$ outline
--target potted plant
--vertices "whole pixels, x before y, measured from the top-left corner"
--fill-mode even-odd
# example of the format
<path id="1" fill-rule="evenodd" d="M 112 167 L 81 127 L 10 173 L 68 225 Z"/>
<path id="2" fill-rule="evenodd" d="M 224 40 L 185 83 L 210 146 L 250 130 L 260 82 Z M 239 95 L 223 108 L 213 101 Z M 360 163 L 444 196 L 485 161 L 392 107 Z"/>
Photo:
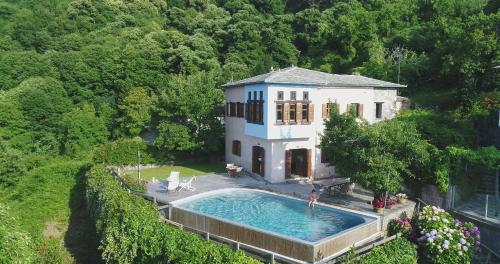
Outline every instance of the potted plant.
<path id="1" fill-rule="evenodd" d="M 386 208 L 388 209 L 392 209 L 393 207 L 397 202 L 397 200 L 396 199 L 392 197 L 388 197 L 386 200 Z"/>
<path id="2" fill-rule="evenodd" d="M 403 193 L 398 193 L 396 196 L 396 198 L 398 202 L 398 203 L 403 204 L 405 204 L 407 201 L 407 195 Z"/>
<path id="3" fill-rule="evenodd" d="M 381 199 L 377 198 L 372 201 L 373 207 L 375 212 L 379 214 L 383 214 L 384 210 L 384 201 Z"/>

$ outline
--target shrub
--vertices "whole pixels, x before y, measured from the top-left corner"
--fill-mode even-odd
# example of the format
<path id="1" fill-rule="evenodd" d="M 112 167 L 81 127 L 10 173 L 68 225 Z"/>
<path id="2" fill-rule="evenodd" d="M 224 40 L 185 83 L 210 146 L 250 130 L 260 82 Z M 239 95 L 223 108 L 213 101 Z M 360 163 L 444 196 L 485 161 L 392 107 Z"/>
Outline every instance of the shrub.
<path id="1" fill-rule="evenodd" d="M 410 264 L 416 264 L 418 259 L 417 254 L 416 246 L 409 241 L 403 238 L 398 238 L 381 246 L 376 247 L 366 255 L 365 255 L 356 263 L 363 264 L 388 264 L 392 263 L 397 264 L 401 263 Z"/>
<path id="2" fill-rule="evenodd" d="M 125 174 L 121 177 L 128 187 L 132 190 L 137 192 L 146 193 L 146 189 L 147 181 L 143 180 L 140 180 L 132 176 Z"/>
<path id="3" fill-rule="evenodd" d="M 19 229 L 16 219 L 11 216 L 4 205 L 0 204 L 0 263 L 35 263 L 37 257 L 33 245 L 33 241 L 29 234 Z"/>
<path id="4" fill-rule="evenodd" d="M 393 219 L 389 222 L 388 227 L 388 233 L 390 236 L 395 235 L 399 233 L 406 237 L 412 241 L 416 240 L 416 236 L 414 224 L 410 219 L 406 218 L 399 218 L 397 219 Z"/>
<path id="5" fill-rule="evenodd" d="M 376 208 L 383 208 L 384 206 L 384 201 L 381 199 L 377 199 L 379 198 L 373 200 L 373 207 Z"/>
<path id="6" fill-rule="evenodd" d="M 477 227 L 470 223 L 462 223 L 458 220 L 454 220 L 453 217 L 442 209 L 434 206 L 425 206 L 418 216 L 417 227 L 420 234 L 418 241 L 421 247 L 423 255 L 428 259 L 430 263 L 444 263 L 448 264 L 455 263 L 470 263 L 471 260 L 480 243 L 479 241 L 480 233 Z"/>
<path id="7" fill-rule="evenodd" d="M 95 165 L 87 174 L 87 189 L 86 198 L 91 217 L 95 220 L 97 234 L 100 239 L 103 260 L 108 263 L 258 263 L 258 261 L 244 255 L 242 251 L 234 252 L 228 247 L 206 241 L 197 235 L 185 232 L 175 227 L 167 225 L 159 221 L 157 209 L 150 203 L 139 197 L 124 192 L 119 185 L 111 176 L 103 165 Z"/>
<path id="8" fill-rule="evenodd" d="M 102 163 L 108 165 L 120 165 L 137 164 L 137 152 L 140 151 L 141 155 L 141 162 L 144 164 L 151 163 L 155 163 L 155 160 L 152 155 L 148 148 L 148 145 L 140 138 L 128 139 L 130 138 L 125 138 L 115 141 L 106 143 L 97 148 L 94 154 L 94 161 L 97 163 Z"/>

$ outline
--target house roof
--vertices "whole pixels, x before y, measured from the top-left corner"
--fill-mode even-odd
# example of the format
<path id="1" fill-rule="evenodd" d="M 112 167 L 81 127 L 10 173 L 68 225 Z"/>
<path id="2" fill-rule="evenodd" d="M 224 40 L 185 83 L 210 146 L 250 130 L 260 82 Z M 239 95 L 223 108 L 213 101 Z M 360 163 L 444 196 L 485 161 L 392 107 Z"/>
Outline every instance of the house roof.
<path id="1" fill-rule="evenodd" d="M 314 85 L 336 87 L 344 87 L 348 86 L 363 87 L 373 87 L 396 88 L 406 87 L 407 86 L 379 80 L 358 75 L 351 75 L 331 74 L 307 69 L 294 66 L 283 69 L 271 71 L 270 72 L 245 79 L 224 84 L 223 87 L 227 88 L 237 86 L 262 83 L 277 84 L 299 84 Z"/>

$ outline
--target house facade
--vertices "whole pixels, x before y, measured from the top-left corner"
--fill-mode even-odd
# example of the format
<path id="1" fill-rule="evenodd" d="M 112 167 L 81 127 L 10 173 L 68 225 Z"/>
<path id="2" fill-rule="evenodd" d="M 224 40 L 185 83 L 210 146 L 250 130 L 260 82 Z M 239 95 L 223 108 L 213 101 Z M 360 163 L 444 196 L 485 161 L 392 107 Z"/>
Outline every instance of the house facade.
<path id="1" fill-rule="evenodd" d="M 259 175 L 269 182 L 280 182 L 299 177 L 318 179 L 334 176 L 335 171 L 322 156 L 319 146 L 325 120 L 332 109 L 337 109 L 342 113 L 352 109 L 356 112 L 357 117 L 370 123 L 374 123 L 391 118 L 405 105 L 405 98 L 397 96 L 397 88 L 406 86 L 355 75 L 338 75 L 309 70 L 297 67 L 290 67 L 238 81 L 225 84 L 226 118 L 225 117 L 226 141 L 225 155 L 227 163 L 234 163 L 244 167 L 246 171 Z"/>

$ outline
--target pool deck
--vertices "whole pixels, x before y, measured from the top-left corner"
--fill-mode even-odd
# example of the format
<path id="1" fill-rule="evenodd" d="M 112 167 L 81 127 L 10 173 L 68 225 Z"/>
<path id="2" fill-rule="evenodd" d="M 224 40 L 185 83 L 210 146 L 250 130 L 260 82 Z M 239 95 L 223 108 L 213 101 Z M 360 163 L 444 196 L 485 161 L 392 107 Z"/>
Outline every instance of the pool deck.
<path id="1" fill-rule="evenodd" d="M 172 192 L 167 190 L 167 183 L 164 179 L 155 183 L 150 182 L 147 187 L 148 194 L 156 197 L 159 202 L 166 203 L 209 191 L 227 188 L 253 188 L 265 190 L 304 199 L 307 199 L 309 194 L 314 187 L 312 183 L 269 183 L 259 178 L 246 175 L 238 178 L 229 177 L 226 173 L 222 173 L 195 177 L 197 178 L 193 183 L 194 191 L 189 191 L 185 190 Z M 336 194 L 331 196 L 326 193 L 321 193 L 320 198 L 320 202 L 372 214 L 374 214 L 370 201 L 373 199 L 373 193 L 357 186 L 351 195 L 342 195 Z M 392 209 L 386 209 L 383 217 L 384 227 L 389 220 L 398 217 L 404 212 L 410 216 L 413 212 L 415 204 L 409 200 L 408 203 L 403 205 L 399 204 Z M 190 179 L 187 177 L 180 180 L 185 180 Z"/>

